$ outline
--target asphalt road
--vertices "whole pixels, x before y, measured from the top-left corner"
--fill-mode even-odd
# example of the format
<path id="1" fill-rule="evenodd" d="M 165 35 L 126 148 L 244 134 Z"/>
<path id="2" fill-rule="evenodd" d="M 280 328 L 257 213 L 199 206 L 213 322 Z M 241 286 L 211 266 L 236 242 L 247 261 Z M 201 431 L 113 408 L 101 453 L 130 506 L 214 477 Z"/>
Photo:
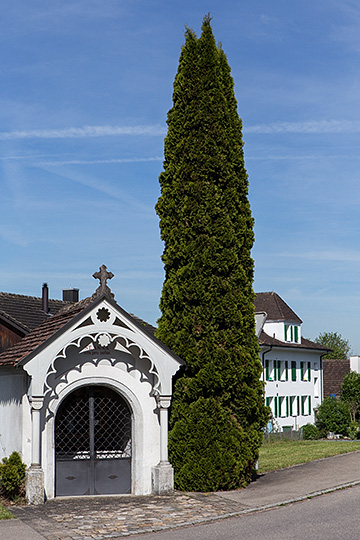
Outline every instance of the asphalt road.
<path id="1" fill-rule="evenodd" d="M 264 511 L 202 525 L 140 535 L 141 540 L 271 540 L 360 540 L 360 485 L 292 504 Z"/>

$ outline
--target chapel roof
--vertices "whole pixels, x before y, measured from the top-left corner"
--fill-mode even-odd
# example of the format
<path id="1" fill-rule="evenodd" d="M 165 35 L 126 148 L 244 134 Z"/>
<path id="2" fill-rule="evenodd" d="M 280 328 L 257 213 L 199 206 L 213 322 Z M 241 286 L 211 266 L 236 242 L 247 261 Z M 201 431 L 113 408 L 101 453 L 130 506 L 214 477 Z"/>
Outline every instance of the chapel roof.
<path id="1" fill-rule="evenodd" d="M 255 308 L 255 312 L 265 312 L 267 315 L 267 321 L 280 321 L 293 322 L 299 324 L 303 322 L 296 314 L 277 293 L 273 292 L 263 292 L 261 293 L 257 293 L 254 302 Z"/>
<path id="2" fill-rule="evenodd" d="M 0 292 L 0 317 L 12 324 L 25 334 L 37 327 L 44 321 L 57 313 L 65 306 L 70 303 L 59 300 L 49 299 L 48 304 L 49 310 L 47 314 L 42 308 L 42 298 L 4 292 Z"/>
<path id="3" fill-rule="evenodd" d="M 66 324 L 71 322 L 76 316 L 98 300 L 92 296 L 84 299 L 76 303 L 68 303 L 52 317 L 47 319 L 18 342 L 8 349 L 0 354 L 0 366 L 15 366 L 36 349 L 42 345 L 57 332 L 64 328 Z M 122 312 L 140 329 L 151 338 L 151 340 L 157 342 L 165 350 L 179 361 L 180 364 L 185 363 L 178 356 L 159 340 L 155 336 L 155 327 L 136 316 L 128 313 L 119 306 L 116 307 Z M 108 300 L 114 302 L 114 301 L 107 296 Z"/>

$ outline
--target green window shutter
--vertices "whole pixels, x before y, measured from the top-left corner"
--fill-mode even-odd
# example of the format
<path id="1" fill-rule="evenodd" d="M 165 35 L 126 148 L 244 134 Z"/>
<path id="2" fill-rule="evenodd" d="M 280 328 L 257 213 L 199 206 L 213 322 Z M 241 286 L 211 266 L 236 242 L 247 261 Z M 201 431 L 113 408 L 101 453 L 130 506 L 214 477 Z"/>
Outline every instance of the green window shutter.
<path id="1" fill-rule="evenodd" d="M 279 359 L 277 362 L 277 380 L 280 381 L 281 379 L 281 363 Z"/>
<path id="2" fill-rule="evenodd" d="M 266 406 L 269 407 L 270 407 L 270 397 L 266 397 Z"/>
<path id="3" fill-rule="evenodd" d="M 268 380 L 269 380 L 269 360 L 265 360 L 265 379 Z"/>
<path id="4" fill-rule="evenodd" d="M 299 417 L 300 413 L 300 398 L 301 397 L 297 396 L 297 414 Z"/>
<path id="5" fill-rule="evenodd" d="M 308 362 L 308 381 L 311 381 L 311 362 Z"/>
<path id="6" fill-rule="evenodd" d="M 280 397 L 278 397 L 278 413 L 279 417 L 281 417 L 283 412 L 282 409 L 282 405 L 283 399 Z"/>
<path id="7" fill-rule="evenodd" d="M 301 362 L 300 365 L 300 370 L 301 380 L 304 380 L 304 362 Z"/>
<path id="8" fill-rule="evenodd" d="M 292 416 L 293 414 L 293 397 L 291 396 L 289 396 L 289 416 Z"/>
<path id="9" fill-rule="evenodd" d="M 275 395 L 274 400 L 274 415 L 276 419 L 278 416 L 278 399 Z"/>
<path id="10" fill-rule="evenodd" d="M 287 341 L 287 339 L 288 325 L 286 324 L 284 324 L 284 340 Z"/>
<path id="11" fill-rule="evenodd" d="M 289 396 L 287 396 L 286 399 L 286 415 L 288 418 L 289 414 Z"/>
<path id="12" fill-rule="evenodd" d="M 296 381 L 296 361 L 291 361 L 291 379 L 292 381 Z"/>
<path id="13" fill-rule="evenodd" d="M 298 343 L 299 337 L 298 332 L 298 328 L 296 325 L 294 328 L 294 340 L 297 344 Z"/>
<path id="14" fill-rule="evenodd" d="M 288 381 L 288 361 L 285 361 L 285 380 Z"/>
<path id="15" fill-rule="evenodd" d="M 301 396 L 301 415 L 304 415 L 305 413 L 305 404 L 306 396 Z"/>
<path id="16" fill-rule="evenodd" d="M 311 409 L 311 396 L 308 396 L 308 413 L 310 416 L 312 412 Z"/>
<path id="17" fill-rule="evenodd" d="M 290 326 L 290 341 L 293 341 L 293 326 Z"/>

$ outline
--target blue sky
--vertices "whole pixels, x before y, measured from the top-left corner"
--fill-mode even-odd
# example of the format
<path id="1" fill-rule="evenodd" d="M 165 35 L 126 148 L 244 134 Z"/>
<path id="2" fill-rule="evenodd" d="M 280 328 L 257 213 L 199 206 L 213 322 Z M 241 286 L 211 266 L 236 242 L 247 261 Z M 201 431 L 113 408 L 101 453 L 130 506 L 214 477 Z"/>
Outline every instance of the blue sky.
<path id="1" fill-rule="evenodd" d="M 161 171 L 167 111 L 171 106 L 172 88 L 186 24 L 199 34 L 203 17 L 210 11 L 215 38 L 222 44 L 232 70 L 239 112 L 244 124 L 245 157 L 250 183 L 250 200 L 255 221 L 256 242 L 252 254 L 255 261 L 255 292 L 276 290 L 303 320 L 303 335 L 312 339 L 322 331 L 338 331 L 350 341 L 354 354 L 360 354 L 359 316 L 360 312 L 360 173 L 360 4 L 354 0 L 250 0 L 238 1 L 108 0 L 31 0 L 3 0 L 0 27 L 0 290 L 40 296 L 42 282 L 48 282 L 51 296 L 59 299 L 63 288 L 78 287 L 82 298 L 92 293 L 98 284 L 91 276 L 104 262 L 115 275 L 110 285 L 120 306 L 155 324 L 163 279 L 162 248 L 154 206 L 159 195 L 158 175 Z"/>

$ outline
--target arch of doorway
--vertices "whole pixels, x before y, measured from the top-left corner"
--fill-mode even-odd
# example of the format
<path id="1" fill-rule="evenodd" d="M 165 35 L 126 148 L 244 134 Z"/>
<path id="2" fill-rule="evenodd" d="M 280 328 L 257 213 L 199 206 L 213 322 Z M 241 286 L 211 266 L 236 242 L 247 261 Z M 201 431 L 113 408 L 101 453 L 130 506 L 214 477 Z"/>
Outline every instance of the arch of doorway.
<path id="1" fill-rule="evenodd" d="M 52 401 L 49 405 L 49 412 L 48 419 L 44 427 L 43 442 L 42 460 L 44 471 L 44 486 L 47 499 L 55 497 L 55 422 L 56 414 L 63 400 L 74 391 L 82 387 L 93 386 L 105 386 L 117 392 L 125 400 L 129 407 L 131 413 L 132 435 L 131 485 L 131 493 L 135 495 L 151 490 L 151 485 L 147 490 L 144 475 L 144 413 L 142 405 L 135 394 L 125 385 L 120 381 L 107 377 L 96 376 L 92 377 L 82 377 L 72 382 L 58 392 L 58 399 Z"/>

